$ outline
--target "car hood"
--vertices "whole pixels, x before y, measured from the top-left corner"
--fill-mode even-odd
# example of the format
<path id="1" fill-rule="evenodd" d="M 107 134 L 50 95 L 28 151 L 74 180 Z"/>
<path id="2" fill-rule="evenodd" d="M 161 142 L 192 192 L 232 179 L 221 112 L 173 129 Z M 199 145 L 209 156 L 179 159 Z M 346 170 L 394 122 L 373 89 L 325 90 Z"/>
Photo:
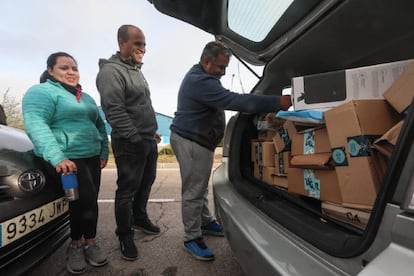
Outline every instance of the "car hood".
<path id="1" fill-rule="evenodd" d="M 397 5 L 392 1 L 387 0 L 347 1 L 306 1 L 309 4 L 304 4 L 305 1 L 294 1 L 291 6 L 285 13 L 285 26 L 275 26 L 264 40 L 257 42 L 251 41 L 234 33 L 228 26 L 227 15 L 228 0 L 149 0 L 154 6 L 160 12 L 193 25 L 213 35 L 231 48 L 235 55 L 247 62 L 256 65 L 268 64 L 272 67 L 272 73 L 281 78 L 280 86 L 286 85 L 292 77 L 307 74 L 311 74 L 394 61 L 414 58 L 414 22 L 411 18 L 411 14 L 414 9 L 414 1 L 404 0 Z"/>
<path id="2" fill-rule="evenodd" d="M 7 126 L 4 125 L 0 125 L 0 151 L 8 151 L 25 152 L 29 151 L 33 149 L 33 145 L 26 133 L 22 130 Z"/>

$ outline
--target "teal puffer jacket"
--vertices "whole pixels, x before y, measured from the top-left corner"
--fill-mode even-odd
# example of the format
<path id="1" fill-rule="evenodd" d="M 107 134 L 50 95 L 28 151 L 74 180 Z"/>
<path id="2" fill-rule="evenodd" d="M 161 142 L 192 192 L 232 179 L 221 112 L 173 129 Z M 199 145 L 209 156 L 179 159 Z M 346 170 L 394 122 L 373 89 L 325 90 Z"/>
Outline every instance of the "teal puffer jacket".
<path id="1" fill-rule="evenodd" d="M 59 83 L 48 80 L 46 82 L 32 86 L 24 95 L 22 106 L 25 130 L 33 143 L 35 155 L 41 157 L 55 167 L 57 164 L 66 159 L 88 158 L 99 155 L 101 159 L 108 159 L 108 138 L 105 127 L 104 122 L 100 116 L 98 110 L 96 103 L 90 95 L 83 92 L 79 103 L 74 95 L 65 89 Z"/>

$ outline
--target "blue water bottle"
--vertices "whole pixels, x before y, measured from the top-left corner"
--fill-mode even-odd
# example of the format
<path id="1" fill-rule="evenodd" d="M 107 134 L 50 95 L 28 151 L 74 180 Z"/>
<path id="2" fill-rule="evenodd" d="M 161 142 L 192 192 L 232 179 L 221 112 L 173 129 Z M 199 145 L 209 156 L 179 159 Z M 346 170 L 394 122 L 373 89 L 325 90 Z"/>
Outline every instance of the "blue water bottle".
<path id="1" fill-rule="evenodd" d="M 69 173 L 65 174 L 61 174 L 62 185 L 65 192 L 66 197 L 68 201 L 73 201 L 78 199 L 79 198 L 77 177 L 75 173 Z"/>

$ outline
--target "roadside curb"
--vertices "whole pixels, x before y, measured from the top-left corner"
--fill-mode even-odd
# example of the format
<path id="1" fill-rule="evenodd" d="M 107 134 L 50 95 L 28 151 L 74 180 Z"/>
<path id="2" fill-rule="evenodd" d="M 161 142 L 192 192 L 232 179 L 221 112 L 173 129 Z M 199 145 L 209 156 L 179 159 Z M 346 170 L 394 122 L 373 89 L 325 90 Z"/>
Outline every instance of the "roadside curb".
<path id="1" fill-rule="evenodd" d="M 157 165 L 157 169 L 174 168 L 179 168 L 179 166 L 177 162 L 168 163 L 164 163 L 158 162 Z M 107 169 L 116 169 L 116 165 L 114 164 L 109 164 L 104 168 Z M 213 168 L 219 167 L 218 166 L 222 163 L 215 162 L 213 164 Z"/>

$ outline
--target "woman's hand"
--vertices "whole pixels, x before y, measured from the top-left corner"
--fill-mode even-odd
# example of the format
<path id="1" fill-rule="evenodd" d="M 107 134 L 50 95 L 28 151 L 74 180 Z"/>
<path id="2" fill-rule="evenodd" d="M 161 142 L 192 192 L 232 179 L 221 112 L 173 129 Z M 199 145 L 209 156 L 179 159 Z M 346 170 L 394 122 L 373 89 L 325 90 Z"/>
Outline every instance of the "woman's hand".
<path id="1" fill-rule="evenodd" d="M 61 162 L 57 164 L 55 168 L 57 173 L 61 173 L 65 174 L 70 173 L 76 173 L 77 169 L 77 168 L 76 164 L 72 161 L 68 159 L 66 159 Z"/>
<path id="2" fill-rule="evenodd" d="M 105 168 L 107 164 L 108 160 L 106 159 L 100 159 L 100 165 L 101 169 Z"/>

